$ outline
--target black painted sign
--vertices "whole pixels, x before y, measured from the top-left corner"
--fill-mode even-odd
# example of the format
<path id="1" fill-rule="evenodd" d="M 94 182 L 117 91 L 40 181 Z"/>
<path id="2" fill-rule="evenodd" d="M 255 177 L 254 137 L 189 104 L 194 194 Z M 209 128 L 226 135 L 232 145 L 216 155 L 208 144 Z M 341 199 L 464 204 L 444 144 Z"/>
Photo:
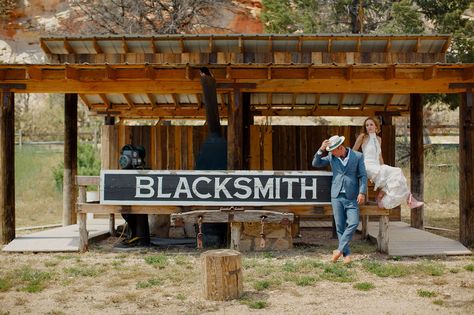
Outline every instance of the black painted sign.
<path id="1" fill-rule="evenodd" d="M 101 175 L 101 189 L 100 204 L 123 205 L 169 205 L 190 206 L 197 205 L 220 206 L 243 206 L 325 204 L 330 203 L 330 192 L 332 173 L 324 171 L 162 171 L 140 170 L 102 170 Z"/>

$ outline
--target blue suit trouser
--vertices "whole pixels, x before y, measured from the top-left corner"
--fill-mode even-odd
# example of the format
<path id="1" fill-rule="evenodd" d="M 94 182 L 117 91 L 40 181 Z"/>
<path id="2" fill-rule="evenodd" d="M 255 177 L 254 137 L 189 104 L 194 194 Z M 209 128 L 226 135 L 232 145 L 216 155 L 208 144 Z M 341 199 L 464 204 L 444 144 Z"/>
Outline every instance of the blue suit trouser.
<path id="1" fill-rule="evenodd" d="M 335 221 L 337 234 L 339 243 L 338 250 L 343 253 L 343 256 L 346 256 L 350 254 L 349 244 L 358 226 L 359 222 L 359 209 L 358 204 L 356 200 L 347 199 L 344 193 L 340 193 L 337 198 L 332 198 L 331 202 L 333 210 L 333 214 Z"/>

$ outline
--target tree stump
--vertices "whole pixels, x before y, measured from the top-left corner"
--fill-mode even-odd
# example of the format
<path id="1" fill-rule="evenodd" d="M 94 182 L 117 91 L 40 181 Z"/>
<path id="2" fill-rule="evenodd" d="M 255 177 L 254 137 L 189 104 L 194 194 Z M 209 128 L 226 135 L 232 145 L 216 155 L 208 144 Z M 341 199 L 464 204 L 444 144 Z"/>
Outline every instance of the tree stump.
<path id="1" fill-rule="evenodd" d="M 203 295 L 205 299 L 220 301 L 239 298 L 243 289 L 243 280 L 241 262 L 241 254 L 237 251 L 229 249 L 218 249 L 216 250 L 210 250 L 201 254 L 202 272 L 202 283 Z"/>

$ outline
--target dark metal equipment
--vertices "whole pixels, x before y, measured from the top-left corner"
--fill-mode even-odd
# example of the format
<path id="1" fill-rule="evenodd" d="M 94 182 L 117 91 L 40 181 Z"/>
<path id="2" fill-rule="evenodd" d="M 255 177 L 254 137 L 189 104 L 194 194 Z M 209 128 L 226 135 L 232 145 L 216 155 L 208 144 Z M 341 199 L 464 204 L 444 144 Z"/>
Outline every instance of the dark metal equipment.
<path id="1" fill-rule="evenodd" d="M 217 99 L 216 81 L 212 76 L 208 68 L 202 66 L 201 70 L 201 84 L 203 92 L 203 100 L 205 105 L 206 115 L 206 121 L 208 128 L 209 134 L 202 145 L 196 160 L 195 170 L 227 170 L 227 141 L 222 135 L 219 114 Z M 225 247 L 227 244 L 228 224 L 208 223 L 201 221 L 196 226 L 198 236 L 197 241 L 197 246 L 212 247 Z"/>
<path id="2" fill-rule="evenodd" d="M 129 228 L 130 232 L 129 238 L 124 243 L 125 245 L 132 246 L 150 246 L 150 236 L 148 218 L 148 214 L 122 214 Z M 145 150 L 143 146 L 136 146 L 128 144 L 121 148 L 119 162 L 121 169 L 145 169 Z"/>
<path id="3" fill-rule="evenodd" d="M 140 169 L 144 168 L 145 164 L 145 150 L 143 146 L 135 146 L 130 144 L 126 144 L 120 151 L 119 164 L 121 169 Z"/>

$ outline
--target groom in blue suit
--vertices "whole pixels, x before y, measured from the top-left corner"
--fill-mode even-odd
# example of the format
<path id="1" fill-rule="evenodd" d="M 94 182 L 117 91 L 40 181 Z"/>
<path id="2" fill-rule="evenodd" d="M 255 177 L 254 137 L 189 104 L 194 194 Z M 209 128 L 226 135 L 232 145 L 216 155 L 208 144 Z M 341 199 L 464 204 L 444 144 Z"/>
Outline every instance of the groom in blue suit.
<path id="1" fill-rule="evenodd" d="M 321 146 L 314 156 L 312 163 L 313 167 L 324 167 L 331 164 L 333 175 L 331 189 L 331 201 L 339 243 L 338 249 L 333 251 L 332 260 L 335 263 L 342 255 L 344 258 L 344 264 L 351 263 L 349 244 L 355 231 L 359 223 L 359 204 L 364 203 L 367 190 L 367 177 L 363 155 L 342 145 L 346 137 L 334 135 L 329 139 L 323 141 Z M 326 150 L 330 153 L 326 156 L 322 156 Z"/>

